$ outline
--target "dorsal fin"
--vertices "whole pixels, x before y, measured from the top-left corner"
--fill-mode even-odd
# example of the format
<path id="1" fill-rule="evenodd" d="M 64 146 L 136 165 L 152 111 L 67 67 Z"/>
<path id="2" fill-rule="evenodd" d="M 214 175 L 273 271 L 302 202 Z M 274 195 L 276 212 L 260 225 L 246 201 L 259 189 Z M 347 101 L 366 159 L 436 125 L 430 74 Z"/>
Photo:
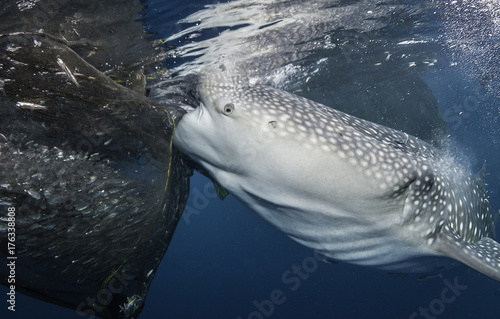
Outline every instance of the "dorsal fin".
<path id="1" fill-rule="evenodd" d="M 473 177 L 477 180 L 476 181 L 480 183 L 480 185 L 484 187 L 486 174 L 486 161 L 484 161 L 482 166 L 480 170 L 476 173 L 475 173 Z"/>

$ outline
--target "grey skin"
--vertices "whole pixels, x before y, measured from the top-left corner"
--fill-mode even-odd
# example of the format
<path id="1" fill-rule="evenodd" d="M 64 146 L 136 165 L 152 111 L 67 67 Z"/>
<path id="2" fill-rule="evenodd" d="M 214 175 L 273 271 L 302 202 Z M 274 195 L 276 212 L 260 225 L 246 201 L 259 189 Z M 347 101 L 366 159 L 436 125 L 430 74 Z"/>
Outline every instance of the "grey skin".
<path id="1" fill-rule="evenodd" d="M 450 158 L 425 142 L 403 132 L 357 118 L 287 92 L 256 84 L 251 84 L 242 77 L 225 77 L 223 73 L 207 73 L 198 79 L 197 90 L 202 104 L 181 119 L 174 133 L 174 145 L 207 170 L 213 178 L 257 214 L 298 242 L 334 259 L 356 264 L 392 269 L 407 269 L 416 265 L 420 257 L 431 256 L 450 257 L 500 281 L 500 246 L 494 239 L 494 227 L 492 210 L 486 197 L 481 176 L 473 176 Z"/>

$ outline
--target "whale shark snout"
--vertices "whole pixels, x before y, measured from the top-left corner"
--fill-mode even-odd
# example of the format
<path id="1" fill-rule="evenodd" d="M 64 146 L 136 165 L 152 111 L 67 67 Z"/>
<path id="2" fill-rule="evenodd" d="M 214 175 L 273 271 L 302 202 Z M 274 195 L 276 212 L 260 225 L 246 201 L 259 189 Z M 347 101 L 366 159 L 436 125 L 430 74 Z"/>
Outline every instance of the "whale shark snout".
<path id="1" fill-rule="evenodd" d="M 356 264 L 394 269 L 406 267 L 410 261 L 427 256 L 450 257 L 500 281 L 500 246 L 494 239 L 493 214 L 486 196 L 482 176 L 474 176 L 450 158 L 429 144 L 405 133 L 352 116 L 287 92 L 278 90 L 237 77 L 225 77 L 223 73 L 201 75 L 196 86 L 201 105 L 182 118 L 174 134 L 174 145 L 204 167 L 214 179 L 256 213 L 295 240 L 331 258 Z"/>

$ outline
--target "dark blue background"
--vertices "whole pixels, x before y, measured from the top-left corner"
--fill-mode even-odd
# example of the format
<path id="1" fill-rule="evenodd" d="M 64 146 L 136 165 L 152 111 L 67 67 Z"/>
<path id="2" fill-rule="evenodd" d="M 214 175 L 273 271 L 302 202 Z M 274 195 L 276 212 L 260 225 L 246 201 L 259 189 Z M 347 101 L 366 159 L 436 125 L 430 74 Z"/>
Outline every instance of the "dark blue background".
<path id="1" fill-rule="evenodd" d="M 423 307 L 446 305 L 435 318 L 466 318 L 497 319 L 500 313 L 500 284 L 464 266 L 445 271 L 441 276 L 420 280 L 414 278 L 388 274 L 382 271 L 345 264 L 311 263 L 313 252 L 297 244 L 250 212 L 231 196 L 222 201 L 212 196 L 210 181 L 197 173 L 192 180 L 191 194 L 202 194 L 206 201 L 190 196 L 188 207 L 199 212 L 182 218 L 151 287 L 141 318 L 253 318 L 410 318 Z M 463 106 L 468 97 L 475 97 L 480 103 L 469 109 L 461 119 L 450 118 L 451 133 L 471 160 L 473 169 L 478 169 L 486 159 L 488 189 L 495 209 L 500 208 L 500 179 L 499 154 L 500 132 L 494 121 L 498 114 L 498 102 L 460 75 L 460 71 L 443 64 L 426 78 L 444 112 L 450 108 Z M 181 5 L 176 1 L 161 4 L 150 3 L 147 12 L 147 28 L 160 34 L 154 37 L 159 38 L 177 32 L 175 22 L 190 13 L 201 9 L 203 1 L 186 2 Z M 73 311 L 17 294 L 16 313 L 7 311 L 7 301 L 0 308 L 0 318 L 83 318 Z M 445 280 L 467 286 L 451 303 L 440 303 L 443 291 L 446 287 Z M 292 283 L 282 281 L 282 275 L 305 262 L 311 271 Z M 274 305 L 272 311 L 268 306 L 271 293 L 277 289 L 282 291 L 279 305 Z M 256 307 L 254 303 L 267 305 L 265 314 Z M 7 289 L 1 285 L 0 292 L 6 301 Z M 426 318 L 418 314 L 413 318 Z M 299 278 L 296 274 L 287 277 Z"/>

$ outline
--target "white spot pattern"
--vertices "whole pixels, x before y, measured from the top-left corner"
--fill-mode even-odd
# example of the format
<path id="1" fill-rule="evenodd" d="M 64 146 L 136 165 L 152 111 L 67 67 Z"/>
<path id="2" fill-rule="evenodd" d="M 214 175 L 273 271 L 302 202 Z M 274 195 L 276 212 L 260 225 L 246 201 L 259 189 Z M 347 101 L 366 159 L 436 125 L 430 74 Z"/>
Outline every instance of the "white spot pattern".
<path id="1" fill-rule="evenodd" d="M 451 161 L 425 142 L 402 132 L 360 119 L 286 92 L 259 85 L 249 85 L 242 81 L 229 79 L 229 84 L 221 84 L 228 79 L 201 80 L 200 90 L 215 103 L 220 98 L 235 105 L 235 112 L 248 112 L 252 114 L 251 119 L 258 125 L 264 118 L 263 125 L 273 124 L 273 130 L 268 130 L 269 134 L 289 139 L 297 139 L 307 148 L 316 148 L 344 160 L 368 178 L 374 178 L 378 180 L 379 187 L 389 193 L 388 197 L 407 196 L 403 224 L 414 230 L 417 223 L 421 238 L 430 246 L 436 245 L 440 239 L 447 238 L 458 245 L 469 250 L 484 262 L 496 267 L 499 274 L 500 256 L 498 243 L 488 238 L 494 235 L 493 215 L 486 197 L 482 178 L 474 178 L 460 166 L 450 165 Z"/>

